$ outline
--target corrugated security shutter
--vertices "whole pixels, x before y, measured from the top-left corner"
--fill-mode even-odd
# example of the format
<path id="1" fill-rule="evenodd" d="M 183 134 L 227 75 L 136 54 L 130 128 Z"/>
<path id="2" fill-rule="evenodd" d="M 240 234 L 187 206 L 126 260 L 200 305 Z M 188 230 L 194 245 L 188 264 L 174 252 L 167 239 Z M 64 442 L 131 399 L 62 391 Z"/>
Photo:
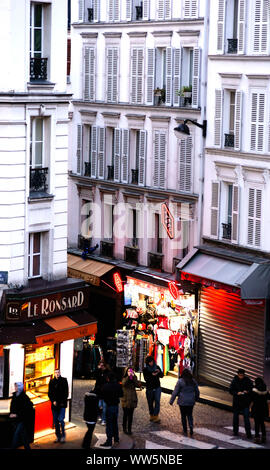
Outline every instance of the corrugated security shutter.
<path id="1" fill-rule="evenodd" d="M 253 379 L 259 376 L 263 376 L 264 360 L 264 307 L 257 305 L 245 305 L 241 300 L 238 294 L 226 292 L 221 289 L 215 289 L 212 287 L 202 287 L 200 299 L 199 336 L 198 349 L 198 374 L 201 379 L 205 379 L 225 387 L 229 387 L 231 381 L 239 367 L 243 367 L 250 378 Z"/>

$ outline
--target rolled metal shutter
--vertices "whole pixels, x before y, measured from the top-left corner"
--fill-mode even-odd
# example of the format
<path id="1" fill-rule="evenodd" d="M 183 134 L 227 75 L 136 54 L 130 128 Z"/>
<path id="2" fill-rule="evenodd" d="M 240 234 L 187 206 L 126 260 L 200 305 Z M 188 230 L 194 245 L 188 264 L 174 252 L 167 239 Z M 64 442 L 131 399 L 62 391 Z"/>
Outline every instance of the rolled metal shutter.
<path id="1" fill-rule="evenodd" d="M 231 381 L 239 367 L 244 368 L 248 376 L 253 380 L 259 376 L 263 377 L 264 363 L 264 306 L 254 305 L 245 305 L 238 294 L 234 293 L 229 293 L 224 290 L 211 287 L 202 287 L 200 298 L 200 303 L 198 357 L 198 375 L 200 378 L 225 387 L 229 387 Z"/>

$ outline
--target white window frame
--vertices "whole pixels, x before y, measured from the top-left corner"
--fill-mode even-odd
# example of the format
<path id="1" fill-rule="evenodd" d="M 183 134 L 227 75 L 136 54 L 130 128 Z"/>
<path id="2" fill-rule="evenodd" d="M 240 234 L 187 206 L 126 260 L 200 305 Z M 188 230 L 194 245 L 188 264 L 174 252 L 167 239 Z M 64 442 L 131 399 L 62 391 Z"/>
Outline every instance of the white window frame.
<path id="1" fill-rule="evenodd" d="M 45 128 L 45 123 L 44 118 L 38 117 L 32 117 L 31 120 L 30 142 L 30 168 L 44 168 L 44 161 L 45 157 L 44 153 L 45 147 L 44 149 Z M 37 141 L 36 138 L 36 125 L 37 121 L 41 121 L 42 123 L 42 140 Z M 41 149 L 42 154 L 41 157 L 41 163 L 37 165 L 36 162 L 36 146 L 37 142 L 42 144 Z"/>
<path id="2" fill-rule="evenodd" d="M 29 233 L 28 244 L 28 279 L 41 278 L 42 276 L 42 253 L 43 245 L 42 236 L 42 232 L 31 232 L 33 233 Z M 33 266 L 34 258 L 35 256 L 39 256 L 39 274 L 37 275 L 33 275 Z M 35 253 L 33 253 L 34 242 L 34 238 L 37 233 L 40 237 L 40 243 L 39 252 Z"/>
<path id="3" fill-rule="evenodd" d="M 43 5 L 39 3 L 36 3 L 32 2 L 30 6 L 30 57 L 43 57 L 44 32 L 44 24 Z M 34 45 L 35 43 L 34 38 L 35 40 L 35 30 L 37 30 L 38 29 L 42 30 L 41 31 L 41 49 L 42 50 L 38 51 L 33 50 Z M 35 14 L 36 16 L 35 10 L 36 6 L 41 8 L 41 27 L 38 27 L 34 26 L 35 20 Z"/>

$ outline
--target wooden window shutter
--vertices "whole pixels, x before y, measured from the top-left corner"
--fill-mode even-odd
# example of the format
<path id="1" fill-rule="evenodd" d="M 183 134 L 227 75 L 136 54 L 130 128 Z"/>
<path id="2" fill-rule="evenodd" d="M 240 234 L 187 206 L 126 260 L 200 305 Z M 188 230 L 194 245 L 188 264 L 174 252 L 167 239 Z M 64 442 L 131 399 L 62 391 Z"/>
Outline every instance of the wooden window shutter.
<path id="1" fill-rule="evenodd" d="M 165 19 L 168 20 L 172 18 L 172 10 L 171 12 L 172 7 L 171 2 L 172 4 L 172 0 L 164 0 L 165 2 L 164 6 L 165 10 Z"/>
<path id="2" fill-rule="evenodd" d="M 119 128 L 115 128 L 114 131 L 114 181 L 116 182 L 120 182 L 121 162 L 121 131 Z"/>
<path id="3" fill-rule="evenodd" d="M 185 0 L 184 5 L 184 18 L 197 18 L 198 16 L 198 0 Z"/>
<path id="4" fill-rule="evenodd" d="M 234 134 L 235 138 L 234 145 L 235 150 L 241 150 L 241 134 L 242 114 L 242 92 L 240 91 L 236 91 L 235 106 L 235 117 L 234 130 Z"/>
<path id="5" fill-rule="evenodd" d="M 121 165 L 121 181 L 124 183 L 128 183 L 129 169 L 129 129 L 122 129 L 122 140 Z"/>
<path id="6" fill-rule="evenodd" d="M 120 21 L 120 1 L 118 0 L 114 0 L 114 21 Z"/>
<path id="7" fill-rule="evenodd" d="M 221 147 L 222 137 L 222 127 L 223 107 L 223 90 L 217 89 L 215 91 L 215 117 L 214 122 L 215 120 L 214 131 L 214 145 L 216 146 Z"/>
<path id="8" fill-rule="evenodd" d="M 171 47 L 167 47 L 166 50 L 166 97 L 165 101 L 167 106 L 171 106 L 172 104 L 172 86 L 173 58 L 173 50 Z"/>
<path id="9" fill-rule="evenodd" d="M 132 17 L 132 0 L 126 0 L 126 19 L 127 21 L 131 21 Z"/>
<path id="10" fill-rule="evenodd" d="M 114 18 L 114 0 L 108 0 L 108 16 L 109 22 L 113 22 Z"/>
<path id="11" fill-rule="evenodd" d="M 166 183 L 166 133 L 162 131 L 154 131 L 154 154 L 153 177 L 153 185 L 158 188 L 165 189 Z"/>
<path id="12" fill-rule="evenodd" d="M 103 179 L 104 179 L 105 175 L 105 128 L 99 126 L 98 131 L 98 161 L 97 159 L 98 167 L 98 178 Z"/>
<path id="13" fill-rule="evenodd" d="M 159 20 L 163 20 L 164 18 L 164 0 L 157 0 L 157 19 Z"/>
<path id="14" fill-rule="evenodd" d="M 155 74 L 155 49 L 148 49 L 147 52 L 147 70 L 146 91 L 146 104 L 149 105 L 153 105 L 154 92 Z"/>
<path id="15" fill-rule="evenodd" d="M 259 189 L 249 188 L 248 201 L 248 244 L 259 247 L 261 244 L 261 228 L 262 206 L 262 190 Z"/>
<path id="16" fill-rule="evenodd" d="M 159 153 L 160 139 L 160 135 L 158 131 L 155 131 L 154 134 L 154 160 L 153 183 L 154 187 L 158 188 L 159 186 Z"/>
<path id="17" fill-rule="evenodd" d="M 107 102 L 117 102 L 118 96 L 118 48 L 113 47 L 113 48 L 109 47 L 107 50 Z"/>
<path id="18" fill-rule="evenodd" d="M 97 157 L 98 139 L 97 141 L 98 134 L 98 130 L 97 126 L 92 126 L 91 131 L 91 177 L 96 178 L 97 176 Z"/>
<path id="19" fill-rule="evenodd" d="M 144 58 L 143 49 L 139 48 L 133 48 L 131 52 L 131 88 L 130 92 L 131 96 L 131 103 L 142 104 L 143 100 L 143 82 L 144 84 L 143 70 Z"/>
<path id="20" fill-rule="evenodd" d="M 94 101 L 95 97 L 95 52 L 94 48 L 90 47 L 86 47 L 85 49 L 85 53 L 84 58 L 85 59 L 84 66 L 84 99 L 87 101 Z"/>
<path id="21" fill-rule="evenodd" d="M 190 136 L 180 140 L 179 147 L 179 190 L 185 192 L 192 192 L 192 137 Z"/>
<path id="22" fill-rule="evenodd" d="M 224 28 L 225 18 L 226 0 L 218 0 L 218 11 L 217 32 L 217 52 L 222 54 L 224 51 Z"/>
<path id="23" fill-rule="evenodd" d="M 211 210 L 211 220 L 210 233 L 212 237 L 218 238 L 219 232 L 219 209 L 220 189 L 220 183 L 218 182 L 212 182 L 212 189 Z"/>
<path id="24" fill-rule="evenodd" d="M 149 18 L 149 8 L 150 10 L 149 0 L 143 0 L 143 20 L 148 20 Z"/>
<path id="25" fill-rule="evenodd" d="M 268 47 L 269 23 L 269 0 L 255 0 L 255 6 L 254 29 L 254 34 L 253 51 L 259 53 L 267 53 Z"/>
<path id="26" fill-rule="evenodd" d="M 92 0 L 92 4 L 94 15 L 94 22 L 99 22 L 100 18 L 100 0 Z"/>
<path id="27" fill-rule="evenodd" d="M 238 236 L 239 218 L 239 214 L 240 194 L 240 187 L 236 185 L 233 185 L 232 204 L 232 223 L 231 238 L 232 242 L 237 243 L 238 243 Z"/>
<path id="28" fill-rule="evenodd" d="M 176 93 L 180 90 L 181 84 L 181 49 L 174 49 L 173 73 L 173 105 L 175 106 L 179 106 L 180 100 L 180 96 Z"/>
<path id="29" fill-rule="evenodd" d="M 138 185 L 140 186 L 144 186 L 145 184 L 145 180 L 146 162 L 147 142 L 147 131 L 143 130 L 139 130 L 139 158 L 138 179 Z"/>
<path id="30" fill-rule="evenodd" d="M 82 140 L 83 126 L 81 125 L 77 125 L 77 173 L 80 174 L 81 174 L 82 168 L 81 169 L 82 163 Z"/>
<path id="31" fill-rule="evenodd" d="M 194 108 L 198 108 L 199 106 L 199 101 L 200 81 L 200 61 L 201 53 L 200 48 L 195 47 L 193 50 L 193 68 L 192 89 L 192 107 Z"/>
<path id="32" fill-rule="evenodd" d="M 84 19 L 84 0 L 79 0 L 78 5 L 78 19 L 79 21 L 83 21 Z"/>
<path id="33" fill-rule="evenodd" d="M 246 0 L 239 0 L 238 13 L 238 54 L 244 54 L 245 52 L 245 39 L 246 33 L 245 35 L 246 21 Z"/>
<path id="34" fill-rule="evenodd" d="M 250 150 L 262 152 L 264 149 L 264 139 L 265 117 L 265 93 L 260 93 L 255 92 L 251 94 L 251 122 L 250 145 Z"/>

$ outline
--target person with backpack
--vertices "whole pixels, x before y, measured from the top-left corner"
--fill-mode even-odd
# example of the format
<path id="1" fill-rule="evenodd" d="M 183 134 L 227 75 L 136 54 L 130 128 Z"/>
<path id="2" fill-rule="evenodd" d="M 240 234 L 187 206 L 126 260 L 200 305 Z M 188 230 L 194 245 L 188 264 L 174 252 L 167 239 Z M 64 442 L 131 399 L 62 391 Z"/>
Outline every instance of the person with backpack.
<path id="1" fill-rule="evenodd" d="M 198 385 L 191 373 L 188 369 L 184 369 L 180 378 L 177 382 L 173 392 L 172 393 L 170 401 L 170 405 L 174 405 L 173 404 L 177 396 L 178 396 L 177 404 L 179 405 L 180 411 L 183 430 L 183 433 L 186 437 L 187 433 L 187 423 L 188 421 L 190 432 L 190 436 L 194 435 L 193 434 L 193 408 L 200 395 Z"/>

